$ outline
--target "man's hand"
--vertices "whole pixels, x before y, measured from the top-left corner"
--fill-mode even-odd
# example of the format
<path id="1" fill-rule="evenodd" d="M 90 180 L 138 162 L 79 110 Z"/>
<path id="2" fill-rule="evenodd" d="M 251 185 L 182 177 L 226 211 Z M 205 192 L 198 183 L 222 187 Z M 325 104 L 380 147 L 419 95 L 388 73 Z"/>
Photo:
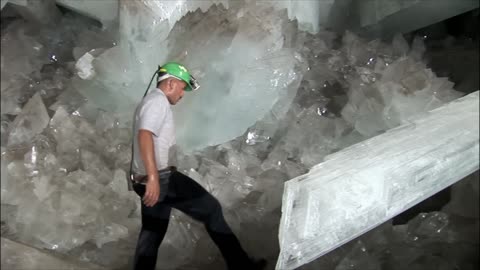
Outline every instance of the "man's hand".
<path id="1" fill-rule="evenodd" d="M 160 190 L 159 178 L 155 160 L 154 151 L 153 135 L 150 131 L 146 130 L 140 129 L 138 135 L 138 140 L 140 151 L 141 156 L 148 176 L 146 187 L 146 191 L 144 195 L 143 200 L 145 205 L 150 207 L 156 204 L 159 198 Z"/>
<path id="2" fill-rule="evenodd" d="M 155 176 L 149 176 L 148 179 L 146 186 L 146 191 L 144 195 L 143 200 L 144 204 L 148 207 L 151 207 L 155 205 L 158 201 L 158 200 L 160 193 L 160 187 L 159 182 L 158 175 L 153 175 Z"/>

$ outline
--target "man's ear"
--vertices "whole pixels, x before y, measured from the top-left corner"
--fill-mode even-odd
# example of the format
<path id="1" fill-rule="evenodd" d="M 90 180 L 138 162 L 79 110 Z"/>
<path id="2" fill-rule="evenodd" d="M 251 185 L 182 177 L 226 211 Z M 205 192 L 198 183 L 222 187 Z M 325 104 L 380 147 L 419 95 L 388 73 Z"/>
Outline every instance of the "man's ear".
<path id="1" fill-rule="evenodd" d="M 175 82 L 173 79 L 169 78 L 168 81 L 169 90 L 173 90 L 175 85 L 174 86 Z"/>

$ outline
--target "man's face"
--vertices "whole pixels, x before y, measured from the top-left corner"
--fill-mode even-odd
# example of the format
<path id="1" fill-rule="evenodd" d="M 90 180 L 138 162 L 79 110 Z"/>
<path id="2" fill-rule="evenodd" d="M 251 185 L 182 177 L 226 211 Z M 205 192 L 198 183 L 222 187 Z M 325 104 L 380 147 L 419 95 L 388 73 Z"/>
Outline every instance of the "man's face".
<path id="1" fill-rule="evenodd" d="M 175 79 L 173 79 L 169 82 L 170 84 L 170 90 L 167 95 L 167 99 L 168 99 L 171 105 L 174 105 L 183 97 L 185 89 L 187 85 L 184 81 L 179 80 Z"/>

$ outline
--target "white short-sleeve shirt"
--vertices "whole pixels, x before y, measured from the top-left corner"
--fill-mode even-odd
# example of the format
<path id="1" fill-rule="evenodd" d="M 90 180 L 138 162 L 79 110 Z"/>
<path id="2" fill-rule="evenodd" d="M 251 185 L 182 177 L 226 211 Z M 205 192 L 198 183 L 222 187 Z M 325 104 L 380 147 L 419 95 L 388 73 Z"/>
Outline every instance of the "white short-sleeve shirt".
<path id="1" fill-rule="evenodd" d="M 139 151 L 138 138 L 138 133 L 140 129 L 148 130 L 153 133 L 153 140 L 156 165 L 158 170 L 165 168 L 169 165 L 168 156 L 169 158 L 169 149 L 176 144 L 173 116 L 170 103 L 165 95 L 161 90 L 157 88 L 146 95 L 137 107 L 135 112 L 134 123 L 134 139 L 133 144 L 134 148 L 133 159 L 133 172 L 139 174 L 147 174 Z"/>

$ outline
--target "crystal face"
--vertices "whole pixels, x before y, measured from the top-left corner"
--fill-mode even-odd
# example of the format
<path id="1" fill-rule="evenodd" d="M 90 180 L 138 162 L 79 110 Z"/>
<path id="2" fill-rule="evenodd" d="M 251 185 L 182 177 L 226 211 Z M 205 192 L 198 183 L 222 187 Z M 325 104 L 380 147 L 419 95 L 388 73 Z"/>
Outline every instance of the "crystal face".
<path id="1" fill-rule="evenodd" d="M 125 181 L 130 159 L 132 113 L 157 66 L 167 60 L 183 62 L 203 85 L 198 92 L 187 93 L 175 110 L 178 137 L 177 166 L 215 196 L 221 203 L 227 220 L 250 255 L 267 258 L 271 267 L 288 254 L 287 265 L 304 264 L 365 230 L 366 225 L 373 226 L 405 207 L 400 199 L 417 200 L 404 184 L 420 181 L 427 171 L 415 178 L 385 183 L 380 177 L 372 177 L 370 182 L 356 185 L 362 166 L 356 176 L 302 190 L 300 198 L 312 206 L 300 218 L 283 218 L 282 225 L 288 221 L 291 231 L 279 230 L 283 200 L 287 201 L 292 179 L 309 178 L 308 172 L 351 147 L 358 147 L 374 136 L 389 136 L 397 126 L 411 123 L 411 118 L 435 109 L 462 96 L 449 79 L 433 72 L 423 56 L 428 50 L 425 38 L 396 35 L 392 40 L 364 39 L 350 31 L 340 34 L 324 30 L 322 25 L 341 2 L 332 1 L 105 1 L 82 10 L 81 1 L 59 0 L 60 4 L 89 17 L 67 12 L 58 19 L 58 9 L 51 9 L 53 25 L 38 23 L 38 17 L 27 16 L 37 8 L 17 9 L 21 1 L 13 1 L 2 8 L 2 43 L 1 180 L 2 237 L 113 269 L 129 268 L 140 226 L 140 199 L 129 190 Z M 469 264 L 473 259 L 447 250 L 453 242 L 466 255 L 478 241 L 468 237 L 479 219 L 468 198 L 478 198 L 478 181 L 466 180 L 452 187 L 452 201 L 442 210 L 418 215 L 404 225 L 385 224 L 365 235 L 358 242 L 322 256 L 323 260 L 305 264 L 306 269 L 377 269 L 384 261 L 390 270 L 403 261 L 411 263 L 412 269 L 431 268 L 439 264 Z M 173 211 L 169 230 L 159 251 L 158 266 L 163 269 L 224 269 L 221 256 L 202 225 L 178 211 Z M 399 189 L 389 197 L 393 202 L 388 214 L 370 211 L 370 206 L 379 206 L 390 183 Z M 317 227 L 332 233 L 302 244 L 298 235 L 307 239 L 318 234 Z M 334 222 L 333 218 L 347 218 L 366 212 L 356 223 Z M 450 180 L 440 178 L 431 188 L 438 189 Z M 403 145 L 391 140 L 391 147 L 403 153 Z M 319 220 L 316 212 L 326 210 L 329 219 Z M 347 173 L 347 160 L 335 171 Z M 40 7 L 38 15 L 43 16 L 51 6 Z M 443 131 L 428 141 L 428 145 L 444 135 Z M 372 194 L 360 200 L 352 199 L 363 194 Z M 460 156 L 476 149 L 473 145 Z M 413 134 L 414 128 L 402 132 Z M 429 252 L 433 242 L 437 248 Z"/>
<path id="2" fill-rule="evenodd" d="M 285 186 L 282 208 L 283 215 L 280 230 L 281 253 L 277 265 L 277 269 L 294 269 L 326 253 L 391 218 L 479 169 L 479 128 L 475 124 L 479 117 L 479 93 L 478 91 L 413 119 L 409 123 L 390 130 L 385 133 L 327 156 L 325 161 L 313 167 L 309 173 L 288 181 Z"/>
<path id="3" fill-rule="evenodd" d="M 50 119 L 47 112 L 39 93 L 37 93 L 31 98 L 23 108 L 21 112 L 15 119 L 12 124 L 12 128 L 11 128 L 8 141 L 8 145 L 12 146 L 20 144 L 29 142 L 36 134 L 41 134 L 47 125 Z"/>

